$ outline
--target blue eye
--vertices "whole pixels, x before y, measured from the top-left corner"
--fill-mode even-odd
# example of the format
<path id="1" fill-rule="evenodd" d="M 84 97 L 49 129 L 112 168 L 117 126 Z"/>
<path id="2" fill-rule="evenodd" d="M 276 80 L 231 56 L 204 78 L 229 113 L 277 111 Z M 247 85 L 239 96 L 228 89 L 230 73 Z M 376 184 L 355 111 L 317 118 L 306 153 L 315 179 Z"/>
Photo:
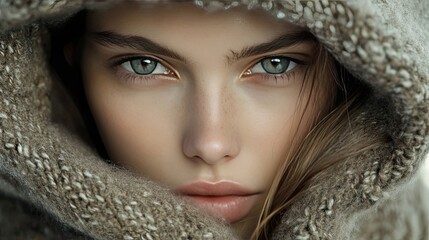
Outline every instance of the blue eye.
<path id="1" fill-rule="evenodd" d="M 146 57 L 140 57 L 142 58 L 137 58 L 126 61 L 121 64 L 122 67 L 129 71 L 139 75 L 160 74 L 169 74 L 170 70 L 164 66 L 158 61 L 154 59 Z"/>
<path id="2" fill-rule="evenodd" d="M 297 63 L 285 57 L 279 56 L 277 57 L 271 57 L 265 58 L 260 61 L 256 64 L 250 69 L 248 70 L 252 73 L 262 73 L 277 74 L 281 74 L 291 70 L 297 66 Z"/>

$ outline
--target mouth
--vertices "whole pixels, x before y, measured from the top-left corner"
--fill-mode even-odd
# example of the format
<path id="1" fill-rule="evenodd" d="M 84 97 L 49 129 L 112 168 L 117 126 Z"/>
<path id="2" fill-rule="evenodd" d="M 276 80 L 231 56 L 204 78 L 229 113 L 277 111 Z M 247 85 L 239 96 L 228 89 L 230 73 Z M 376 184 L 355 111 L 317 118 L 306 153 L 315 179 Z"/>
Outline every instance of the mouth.
<path id="1" fill-rule="evenodd" d="M 205 212 L 213 216 L 220 218 L 229 223 L 233 223 L 242 219 L 247 215 L 255 204 L 260 194 L 246 189 L 237 183 L 229 181 L 222 181 L 217 183 L 203 182 L 197 182 L 181 186 L 176 191 L 184 196 L 184 198 L 192 204 L 201 209 Z"/>

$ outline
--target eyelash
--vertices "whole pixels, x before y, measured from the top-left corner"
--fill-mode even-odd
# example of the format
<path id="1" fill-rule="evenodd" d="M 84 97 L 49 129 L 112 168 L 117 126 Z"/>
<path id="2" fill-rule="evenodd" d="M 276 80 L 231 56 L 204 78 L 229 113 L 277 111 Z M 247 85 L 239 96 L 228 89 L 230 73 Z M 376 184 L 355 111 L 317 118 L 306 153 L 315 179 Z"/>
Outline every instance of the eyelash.
<path id="1" fill-rule="evenodd" d="M 154 84 L 162 78 L 169 81 L 176 81 L 178 77 L 176 73 L 173 71 L 169 65 L 163 63 L 163 61 L 153 57 L 145 56 L 126 56 L 115 60 L 110 66 L 115 69 L 115 71 L 119 78 L 127 83 L 134 84 L 138 84 L 149 85 Z M 299 60 L 284 56 L 278 55 L 274 56 L 263 57 L 251 65 L 241 76 L 246 77 L 258 77 L 257 81 L 263 83 L 270 85 L 284 85 L 295 78 L 296 70 L 305 64 L 304 62 Z M 270 73 L 252 73 L 248 74 L 249 71 L 259 64 L 262 64 L 262 61 L 268 59 L 273 59 L 276 58 L 283 58 L 295 64 L 295 67 L 290 70 L 278 74 Z M 168 70 L 169 74 L 141 74 L 127 70 L 122 65 L 125 63 L 130 62 L 137 59 L 149 59 L 155 61 L 157 65 L 161 65 Z M 119 70 L 118 68 L 123 68 Z"/>
<path id="2" fill-rule="evenodd" d="M 272 85 L 284 85 L 295 78 L 295 72 L 294 70 L 290 70 L 290 71 L 280 74 L 261 74 L 262 76 L 260 77 L 262 77 L 261 81 L 264 82 L 270 83 Z"/>
<path id="3" fill-rule="evenodd" d="M 115 69 L 115 73 L 119 76 L 117 77 L 127 83 L 134 84 L 140 84 L 147 85 L 156 84 L 157 79 L 159 82 L 159 77 L 166 78 L 170 78 L 171 81 L 177 80 L 178 77 L 175 72 L 171 70 L 171 67 L 165 64 L 160 60 L 154 57 L 142 56 L 124 56 L 126 57 L 121 57 L 113 61 L 113 63 L 109 64 L 111 68 Z M 125 69 L 122 65 L 125 63 L 130 62 L 139 59 L 149 59 L 155 61 L 157 65 L 161 65 L 168 70 L 169 74 L 151 74 L 153 73 L 145 74 L 139 74 Z"/>
<path id="4" fill-rule="evenodd" d="M 243 73 L 244 77 L 253 77 L 257 76 L 257 82 L 261 82 L 270 85 L 279 86 L 287 84 L 291 80 L 295 79 L 297 71 L 303 66 L 307 64 L 300 60 L 295 59 L 288 57 L 280 55 L 275 55 L 273 56 L 264 57 L 258 60 L 254 63 Z M 289 61 L 288 65 L 284 72 L 278 73 L 271 73 L 267 72 L 263 73 L 251 73 L 251 69 L 255 68 L 258 65 L 262 65 L 262 61 L 270 59 L 272 60 L 277 59 L 283 59 Z M 290 62 L 296 65 L 292 69 L 288 70 Z M 268 71 L 265 68 L 264 71 Z"/>

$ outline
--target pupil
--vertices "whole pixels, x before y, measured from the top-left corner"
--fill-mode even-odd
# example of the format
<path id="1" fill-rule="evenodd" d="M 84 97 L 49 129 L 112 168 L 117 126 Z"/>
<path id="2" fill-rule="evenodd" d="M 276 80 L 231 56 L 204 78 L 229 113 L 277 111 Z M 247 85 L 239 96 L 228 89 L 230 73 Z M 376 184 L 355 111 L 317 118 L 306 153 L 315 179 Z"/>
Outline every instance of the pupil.
<path id="1" fill-rule="evenodd" d="M 272 59 L 271 62 L 275 69 L 276 68 L 277 69 L 279 65 L 281 65 L 280 59 Z"/>
<path id="2" fill-rule="evenodd" d="M 143 66 L 143 67 L 147 67 L 148 65 L 152 63 L 152 61 L 148 59 L 143 59 L 141 62 Z"/>

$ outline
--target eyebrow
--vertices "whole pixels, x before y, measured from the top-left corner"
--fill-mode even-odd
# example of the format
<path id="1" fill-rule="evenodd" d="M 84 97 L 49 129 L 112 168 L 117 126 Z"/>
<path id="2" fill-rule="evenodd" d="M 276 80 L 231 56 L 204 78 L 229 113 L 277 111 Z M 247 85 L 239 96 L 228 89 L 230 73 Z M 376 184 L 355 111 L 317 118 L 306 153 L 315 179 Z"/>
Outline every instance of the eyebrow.
<path id="1" fill-rule="evenodd" d="M 185 57 L 166 47 L 164 47 L 142 36 L 130 35 L 124 35 L 110 31 L 102 31 L 98 32 L 94 32 L 90 35 L 98 43 L 105 46 L 113 46 L 133 48 L 134 49 L 164 56 L 184 62 L 188 62 Z M 227 57 L 228 63 L 232 63 L 241 59 L 277 50 L 282 48 L 286 48 L 291 46 L 305 42 L 316 42 L 317 40 L 315 36 L 308 31 L 302 30 L 283 35 L 269 42 L 243 48 L 242 50 L 238 52 L 231 50 L 231 55 Z"/>
<path id="2" fill-rule="evenodd" d="M 186 62 L 186 59 L 179 54 L 152 41 L 144 37 L 140 36 L 128 35 L 124 35 L 117 33 L 109 31 L 102 31 L 100 32 L 94 32 L 90 35 L 94 38 L 94 40 L 102 45 L 107 46 L 111 46 L 126 47 L 161 55 L 172 58 L 177 59 L 183 62 Z"/>
<path id="3" fill-rule="evenodd" d="M 294 32 L 285 34 L 269 42 L 247 47 L 238 52 L 231 50 L 231 57 L 228 57 L 228 62 L 231 63 L 241 59 L 253 56 L 275 51 L 280 49 L 290 47 L 299 44 L 309 42 L 318 42 L 315 36 L 309 32 L 304 30 Z"/>

